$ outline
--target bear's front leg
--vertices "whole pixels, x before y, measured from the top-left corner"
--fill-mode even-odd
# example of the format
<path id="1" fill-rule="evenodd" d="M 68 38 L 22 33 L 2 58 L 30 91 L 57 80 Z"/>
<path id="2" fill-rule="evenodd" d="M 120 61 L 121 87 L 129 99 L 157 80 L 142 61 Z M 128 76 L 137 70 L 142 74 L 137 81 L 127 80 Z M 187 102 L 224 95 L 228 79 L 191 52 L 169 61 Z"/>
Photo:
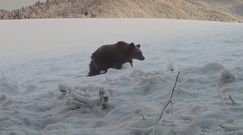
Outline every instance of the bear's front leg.
<path id="1" fill-rule="evenodd" d="M 93 61 L 91 61 L 89 67 L 90 69 L 90 73 L 89 71 L 88 76 L 94 76 L 100 74 L 100 70 L 101 71 L 99 68 L 98 70 L 96 66 L 95 66 Z"/>
<path id="2" fill-rule="evenodd" d="M 132 59 L 128 61 L 133 68 L 133 63 Z"/>

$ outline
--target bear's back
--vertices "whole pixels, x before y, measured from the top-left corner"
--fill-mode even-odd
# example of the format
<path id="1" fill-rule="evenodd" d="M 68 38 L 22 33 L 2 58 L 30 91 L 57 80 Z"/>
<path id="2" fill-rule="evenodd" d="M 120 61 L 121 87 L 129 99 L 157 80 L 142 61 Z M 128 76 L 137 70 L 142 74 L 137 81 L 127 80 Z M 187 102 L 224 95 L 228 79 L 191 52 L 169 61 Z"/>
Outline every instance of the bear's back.
<path id="1" fill-rule="evenodd" d="M 92 54 L 91 58 L 94 59 L 106 59 L 104 58 L 113 59 L 121 59 L 121 58 L 126 56 L 128 52 L 129 44 L 126 43 L 122 41 L 119 42 L 115 44 L 104 45 L 99 48 Z"/>

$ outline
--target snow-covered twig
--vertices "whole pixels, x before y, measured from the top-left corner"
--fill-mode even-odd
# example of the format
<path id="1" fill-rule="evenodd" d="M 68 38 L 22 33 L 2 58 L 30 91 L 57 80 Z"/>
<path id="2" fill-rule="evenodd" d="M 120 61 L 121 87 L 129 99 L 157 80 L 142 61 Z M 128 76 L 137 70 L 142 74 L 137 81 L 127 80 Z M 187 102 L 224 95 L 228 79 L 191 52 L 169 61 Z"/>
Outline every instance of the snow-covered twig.
<path id="1" fill-rule="evenodd" d="M 162 109 L 159 119 L 156 121 L 156 126 L 161 119 L 165 110 L 169 104 L 172 104 L 172 99 L 175 89 L 176 86 L 179 78 L 180 72 L 178 72 L 174 86 L 171 92 L 170 97 L 168 101 Z"/>
<path id="2" fill-rule="evenodd" d="M 233 106 L 234 105 L 236 104 L 236 103 L 234 99 L 233 99 L 231 95 L 229 95 L 229 98 Z"/>
<path id="3" fill-rule="evenodd" d="M 100 89 L 99 90 L 99 95 L 100 97 L 99 102 L 99 106 L 100 106 L 102 110 L 107 108 L 107 104 L 110 96 L 109 92 L 104 88 Z"/>
<path id="4" fill-rule="evenodd" d="M 216 90 L 221 101 L 224 106 L 225 106 L 225 103 L 223 98 L 221 94 L 219 89 L 221 88 L 217 87 Z"/>
<path id="5" fill-rule="evenodd" d="M 173 113 L 173 108 L 172 110 L 173 102 L 171 102 L 171 110 L 170 111 L 172 115 Z"/>
<path id="6" fill-rule="evenodd" d="M 219 81 L 218 85 L 216 89 L 219 97 L 221 101 L 224 106 L 226 105 L 226 101 L 225 103 L 224 99 L 221 94 L 220 89 L 226 85 L 235 81 L 236 80 L 234 75 L 228 70 L 226 69 L 222 69 L 220 73 L 221 73 L 219 76 Z M 231 100 L 232 104 L 236 104 L 235 103 L 232 97 L 230 95 L 229 98 Z"/>
<path id="7" fill-rule="evenodd" d="M 222 124 L 218 125 L 223 129 L 224 129 L 225 132 L 229 132 L 236 131 L 241 129 L 241 127 L 228 125 L 220 125 Z"/>
<path id="8" fill-rule="evenodd" d="M 144 114 L 141 112 L 140 115 L 143 121 L 144 120 L 145 120 Z"/>
<path id="9" fill-rule="evenodd" d="M 8 81 L 6 76 L 5 76 L 4 72 L 0 72 L 2 73 L 2 77 L 0 81 L 0 85 L 4 85 L 4 86 L 8 85 L 7 81 Z"/>
<path id="10" fill-rule="evenodd" d="M 1 81 L 2 82 L 6 81 L 7 78 L 6 77 L 4 74 L 5 73 L 1 71 L 2 76 Z"/>
<path id="11" fill-rule="evenodd" d="M 99 91 L 99 97 L 97 97 L 87 96 L 87 93 L 83 93 L 75 92 L 71 87 L 67 86 L 61 84 L 60 86 L 59 84 L 59 90 L 64 93 L 65 93 L 65 97 L 66 97 L 72 101 L 75 105 L 80 106 L 84 105 L 90 108 L 96 107 L 100 107 L 102 110 L 107 108 L 108 101 L 110 96 L 109 92 L 104 88 L 100 88 Z"/>
<path id="12" fill-rule="evenodd" d="M 84 104 L 85 104 L 90 107 L 94 106 L 96 104 L 97 100 L 96 98 L 92 98 L 80 95 L 76 94 L 78 93 L 72 92 L 70 94 L 73 99 Z"/>
<path id="13" fill-rule="evenodd" d="M 180 72 L 178 72 L 175 82 L 174 86 L 171 91 L 170 96 L 168 101 L 164 106 L 161 111 L 160 117 L 159 118 L 156 122 L 154 128 L 153 128 L 151 133 L 153 133 L 155 128 L 158 124 L 162 117 L 166 108 L 167 108 L 170 103 L 171 105 L 171 111 L 172 109 L 172 99 L 175 89 L 176 86 L 179 78 Z"/>

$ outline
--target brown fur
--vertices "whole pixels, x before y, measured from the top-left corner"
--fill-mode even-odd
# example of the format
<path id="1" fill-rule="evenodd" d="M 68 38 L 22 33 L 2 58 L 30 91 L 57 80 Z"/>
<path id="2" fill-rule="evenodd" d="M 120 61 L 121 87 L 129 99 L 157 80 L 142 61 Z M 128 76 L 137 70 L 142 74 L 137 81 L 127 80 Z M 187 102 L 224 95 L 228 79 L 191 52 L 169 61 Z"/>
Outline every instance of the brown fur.
<path id="1" fill-rule="evenodd" d="M 89 76 L 92 76 L 100 74 L 101 70 L 102 71 L 108 72 L 106 71 L 110 68 L 121 69 L 123 64 L 127 62 L 129 62 L 133 67 L 133 59 L 143 60 L 145 59 L 140 49 L 140 45 L 136 45 L 135 47 L 134 43 L 129 44 L 125 42 L 121 41 L 120 41 L 115 44 L 108 45 L 104 45 L 99 48 L 92 54 L 91 59 L 90 66 L 89 64 L 90 69 Z"/>

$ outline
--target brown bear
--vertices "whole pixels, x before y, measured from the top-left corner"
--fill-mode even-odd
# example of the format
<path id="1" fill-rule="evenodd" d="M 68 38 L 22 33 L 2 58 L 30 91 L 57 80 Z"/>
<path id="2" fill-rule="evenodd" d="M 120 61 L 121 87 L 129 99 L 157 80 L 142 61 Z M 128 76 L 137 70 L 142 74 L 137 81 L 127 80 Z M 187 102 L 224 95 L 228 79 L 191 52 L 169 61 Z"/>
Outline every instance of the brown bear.
<path id="1" fill-rule="evenodd" d="M 100 74 L 101 71 L 105 71 L 105 74 L 109 68 L 121 69 L 123 64 L 127 62 L 129 62 L 133 67 L 133 59 L 144 60 L 145 58 L 142 53 L 140 49 L 140 44 L 136 45 L 133 43 L 131 43 L 129 44 L 123 41 L 120 41 L 115 44 L 104 45 L 99 48 L 93 53 L 91 57 L 91 61 L 89 65 L 90 71 L 88 75 L 88 76 L 92 76 Z"/>

